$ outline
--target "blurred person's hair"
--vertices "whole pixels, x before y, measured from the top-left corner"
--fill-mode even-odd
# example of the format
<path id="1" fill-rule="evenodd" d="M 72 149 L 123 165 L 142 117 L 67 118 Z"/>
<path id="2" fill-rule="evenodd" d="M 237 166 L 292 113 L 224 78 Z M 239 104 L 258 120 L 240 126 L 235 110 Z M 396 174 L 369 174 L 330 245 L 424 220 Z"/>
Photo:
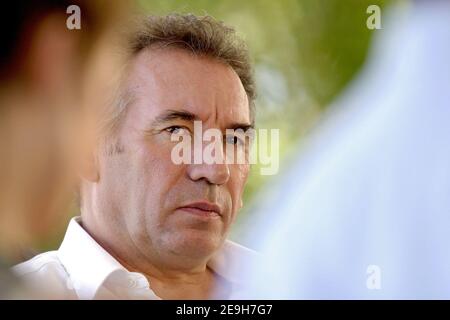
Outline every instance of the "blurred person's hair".
<path id="1" fill-rule="evenodd" d="M 34 32 L 43 19 L 52 14 L 62 15 L 66 18 L 70 16 L 66 11 L 72 4 L 80 7 L 82 25 L 81 30 L 73 30 L 73 33 L 80 37 L 79 54 L 81 59 L 83 54 L 87 53 L 89 48 L 94 45 L 99 35 L 103 33 L 120 14 L 118 3 L 112 3 L 106 0 L 41 0 L 37 1 L 21 0 L 9 1 L 0 22 L 0 81 L 7 81 L 18 73 L 23 64 L 27 51 L 33 40 Z M 65 19 L 61 19 L 61 28 L 67 28 Z"/>
<path id="2" fill-rule="evenodd" d="M 164 16 L 150 16 L 138 21 L 127 37 L 125 44 L 129 61 L 144 49 L 178 48 L 191 52 L 195 55 L 210 57 L 231 67 L 239 77 L 248 96 L 251 119 L 254 122 L 254 103 L 256 96 L 253 72 L 247 46 L 245 42 L 239 37 L 233 28 L 209 16 L 196 16 L 192 14 L 172 14 Z M 102 122 L 99 129 L 101 137 L 106 139 L 113 136 L 117 131 L 126 113 L 127 107 L 133 99 L 133 94 L 127 91 L 123 82 L 119 87 L 117 94 L 108 111 L 103 113 Z"/>

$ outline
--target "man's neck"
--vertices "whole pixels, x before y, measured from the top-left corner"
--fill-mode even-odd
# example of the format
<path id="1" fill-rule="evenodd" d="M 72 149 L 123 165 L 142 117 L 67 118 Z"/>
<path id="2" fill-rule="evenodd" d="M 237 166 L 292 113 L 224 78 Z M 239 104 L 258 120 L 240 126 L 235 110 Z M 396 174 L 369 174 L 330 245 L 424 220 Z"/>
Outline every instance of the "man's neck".
<path id="1" fill-rule="evenodd" d="M 148 263 L 146 263 L 146 270 L 144 271 L 129 265 L 128 263 L 116 257 L 121 264 L 130 272 L 138 272 L 144 275 L 149 282 L 151 288 L 157 296 L 163 299 L 210 299 L 216 296 L 224 297 L 228 295 L 229 287 L 226 281 L 205 264 L 194 269 L 190 270 L 162 270 L 153 266 L 149 268 Z"/>
<path id="2" fill-rule="evenodd" d="M 109 246 L 84 223 L 81 225 L 98 243 L 126 269 L 131 272 L 137 272 L 143 274 L 147 279 L 151 288 L 157 296 L 163 299 L 208 299 L 218 297 L 226 297 L 229 293 L 229 283 L 207 266 L 208 260 L 199 261 L 196 263 L 190 260 L 189 268 L 187 263 L 183 263 L 183 268 L 176 266 L 157 264 L 158 258 L 150 259 L 146 256 L 140 255 L 138 248 L 129 248 L 120 252 Z M 126 255 L 131 252 L 135 254 L 131 256 Z"/>

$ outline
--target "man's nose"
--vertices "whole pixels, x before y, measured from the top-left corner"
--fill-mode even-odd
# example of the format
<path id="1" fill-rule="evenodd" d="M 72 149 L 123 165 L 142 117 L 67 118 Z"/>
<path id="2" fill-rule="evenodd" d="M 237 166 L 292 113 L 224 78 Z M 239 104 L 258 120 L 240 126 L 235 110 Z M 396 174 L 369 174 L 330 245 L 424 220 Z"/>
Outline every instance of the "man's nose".
<path id="1" fill-rule="evenodd" d="M 209 184 L 221 185 L 225 184 L 229 180 L 230 174 L 229 166 L 225 163 L 221 164 L 213 163 L 215 164 L 209 164 L 204 163 L 200 164 L 192 164 L 188 166 L 188 174 L 190 178 L 194 181 L 202 180 L 202 179 L 206 180 Z"/>

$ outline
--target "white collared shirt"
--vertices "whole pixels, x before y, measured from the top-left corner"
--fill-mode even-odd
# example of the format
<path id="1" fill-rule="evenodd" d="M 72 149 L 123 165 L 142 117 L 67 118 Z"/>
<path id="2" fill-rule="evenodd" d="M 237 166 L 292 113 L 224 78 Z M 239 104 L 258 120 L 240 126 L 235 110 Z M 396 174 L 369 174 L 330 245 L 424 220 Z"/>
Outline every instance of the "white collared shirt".
<path id="1" fill-rule="evenodd" d="M 61 299 L 160 299 L 152 290 L 146 277 L 140 273 L 128 271 L 90 236 L 80 225 L 80 217 L 75 217 L 70 222 L 63 241 L 58 250 L 46 252 L 13 267 L 13 272 L 26 282 L 34 286 L 46 295 L 44 297 L 55 297 Z M 240 271 L 243 267 L 243 263 L 255 257 L 255 252 L 226 239 L 223 246 L 208 264 L 211 269 L 230 283 L 232 292 L 230 298 L 241 289 L 240 282 Z"/>

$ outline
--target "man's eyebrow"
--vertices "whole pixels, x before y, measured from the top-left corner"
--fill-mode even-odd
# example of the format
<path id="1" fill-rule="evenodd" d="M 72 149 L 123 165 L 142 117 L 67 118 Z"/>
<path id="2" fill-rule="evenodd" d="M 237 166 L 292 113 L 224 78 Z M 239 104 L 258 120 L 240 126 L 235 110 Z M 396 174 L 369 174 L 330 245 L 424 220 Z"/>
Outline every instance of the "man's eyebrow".
<path id="1" fill-rule="evenodd" d="M 153 124 L 159 124 L 164 123 L 175 120 L 181 120 L 188 121 L 193 122 L 191 121 L 199 120 L 198 116 L 188 111 L 182 110 L 168 110 L 158 116 L 154 119 Z"/>
<path id="2" fill-rule="evenodd" d="M 153 122 L 153 125 L 161 124 L 175 120 L 182 120 L 191 122 L 200 120 L 198 116 L 188 111 L 184 110 L 168 110 L 163 113 L 155 118 Z M 250 123 L 234 123 L 227 127 L 227 129 L 238 130 L 236 129 L 241 129 L 246 132 L 248 129 L 253 129 L 254 125 Z"/>
<path id="3" fill-rule="evenodd" d="M 238 129 L 242 129 L 244 132 L 250 129 L 254 129 L 254 125 L 249 123 L 234 123 L 229 126 L 227 126 L 227 129 L 238 130 Z"/>

